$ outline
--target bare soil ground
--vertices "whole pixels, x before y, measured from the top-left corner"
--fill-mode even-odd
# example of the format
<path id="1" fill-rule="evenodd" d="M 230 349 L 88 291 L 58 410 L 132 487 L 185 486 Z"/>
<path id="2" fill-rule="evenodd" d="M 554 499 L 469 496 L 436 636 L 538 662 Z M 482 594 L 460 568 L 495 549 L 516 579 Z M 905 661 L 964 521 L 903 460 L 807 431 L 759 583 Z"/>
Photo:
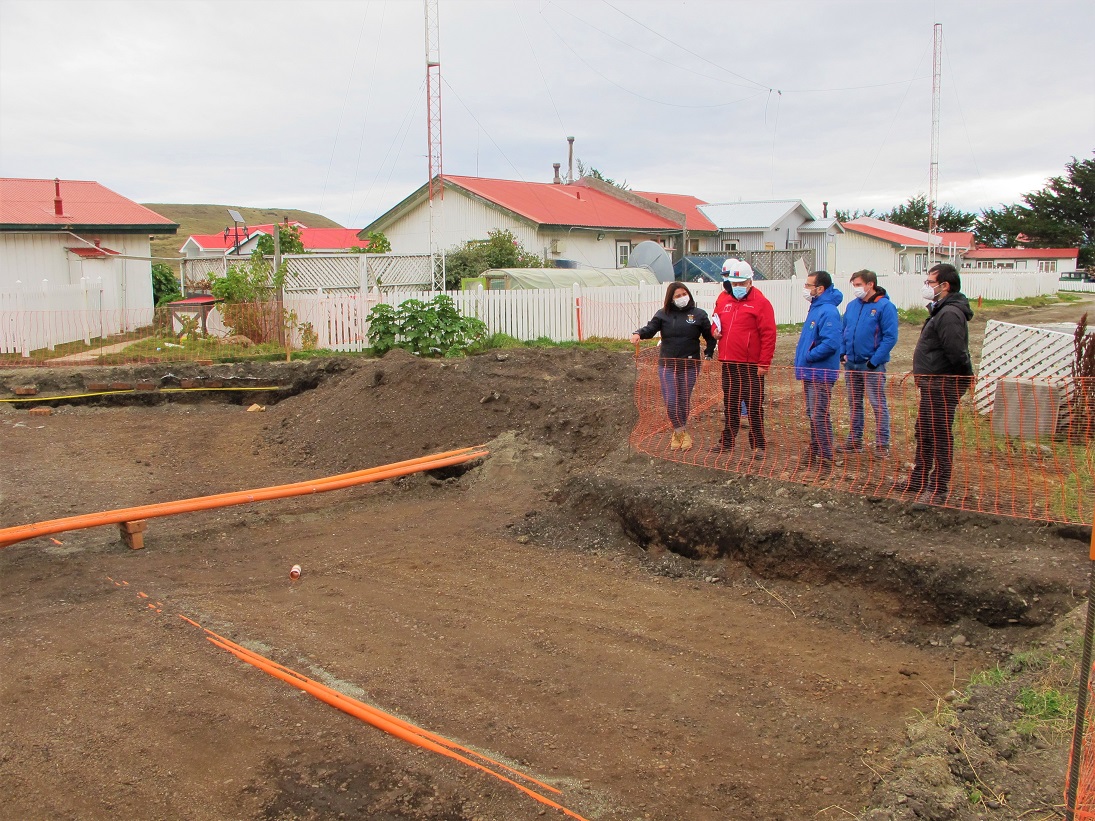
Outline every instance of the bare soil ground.
<path id="1" fill-rule="evenodd" d="M 864 500 L 825 490 L 654 462 L 628 452 L 627 435 L 635 419 L 630 356 L 611 352 L 521 349 L 463 360 L 421 361 L 396 351 L 381 360 L 174 369 L 172 378 L 258 377 L 293 386 L 283 392 L 58 404 L 51 417 L 30 416 L 20 405 L 0 405 L 0 525 L 308 479 L 486 441 L 493 455 L 475 468 L 288 500 L 152 520 L 143 551 L 123 547 L 114 528 L 89 529 L 0 550 L 0 635 L 6 654 L 0 678 L 0 774 L 6 817 L 24 819 L 530 819 L 555 814 L 505 784 L 393 739 L 284 685 L 214 648 L 179 613 L 302 672 L 536 775 L 564 791 L 560 802 L 588 819 L 794 819 L 868 814 L 875 819 L 984 817 L 960 792 L 970 779 L 956 753 L 910 756 L 909 717 L 938 712 L 944 694 L 1016 651 L 1053 638 L 1054 624 L 1083 600 L 1088 567 L 1083 531 Z M 985 732 L 983 754 L 1008 801 L 992 817 L 1018 819 L 1059 803 L 1066 754 L 1062 744 Z M 32 381 L 44 394 L 75 390 L 89 381 L 164 377 L 155 370 L 0 372 L 0 397 Z M 963 713 L 990 723 L 1007 712 L 987 699 Z M 243 411 L 254 399 L 268 406 L 262 414 Z M 298 582 L 287 577 L 293 563 L 305 569 Z"/>

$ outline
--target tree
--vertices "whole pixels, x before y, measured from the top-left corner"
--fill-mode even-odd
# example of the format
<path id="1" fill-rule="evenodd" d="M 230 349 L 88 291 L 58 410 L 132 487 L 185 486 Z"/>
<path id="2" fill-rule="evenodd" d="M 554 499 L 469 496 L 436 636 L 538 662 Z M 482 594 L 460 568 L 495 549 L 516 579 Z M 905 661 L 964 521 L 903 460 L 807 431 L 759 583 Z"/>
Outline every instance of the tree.
<path id="1" fill-rule="evenodd" d="M 844 223 L 861 217 L 876 218 L 881 218 L 882 214 L 877 213 L 874 208 L 863 211 L 856 209 L 853 211 L 849 211 L 838 209 L 835 210 L 835 217 L 838 222 Z"/>
<path id="2" fill-rule="evenodd" d="M 374 231 L 367 235 L 368 246 L 354 246 L 350 247 L 350 252 L 355 253 L 370 253 L 375 254 L 390 253 L 392 249 L 390 241 L 383 232 Z"/>
<path id="3" fill-rule="evenodd" d="M 175 300 L 181 298 L 180 284 L 178 278 L 168 264 L 161 262 L 152 263 L 151 271 L 154 305 L 159 306 Z"/>
<path id="4" fill-rule="evenodd" d="M 991 247 L 1000 248 L 1016 246 L 1019 235 L 1024 233 L 1023 222 L 1029 217 L 1029 210 L 1022 206 L 1001 204 L 998 209 L 984 209 L 974 228 L 975 238 L 978 243 Z"/>
<path id="5" fill-rule="evenodd" d="M 904 203 L 884 212 L 877 212 L 873 209 L 850 212 L 837 209 L 836 218 L 841 222 L 846 222 L 859 217 L 871 217 L 913 229 L 926 232 L 929 226 L 927 197 L 922 192 L 912 196 Z M 936 230 L 943 232 L 960 232 L 973 231 L 978 219 L 978 214 L 971 212 L 965 212 L 947 203 L 936 208 Z"/>
<path id="6" fill-rule="evenodd" d="M 1022 223 L 1022 231 L 1031 247 L 1080 247 L 1079 265 L 1086 266 L 1095 264 L 1095 158 L 1081 161 L 1074 157 L 1066 164 L 1064 176 L 1051 177 L 1040 191 L 1025 194 L 1023 198 L 1028 208 Z"/>
<path id="7" fill-rule="evenodd" d="M 586 167 L 579 157 L 576 162 L 578 172 L 580 177 L 588 176 L 627 191 L 629 187 L 626 181 L 618 182 L 606 176 L 593 166 Z"/>
<path id="8" fill-rule="evenodd" d="M 294 225 L 284 225 L 278 224 L 281 254 L 302 254 L 306 253 L 301 237 L 299 227 Z M 273 236 L 265 234 L 258 239 L 256 246 L 256 250 L 265 256 L 272 256 L 274 252 Z"/>
<path id="9" fill-rule="evenodd" d="M 475 277 L 492 268 L 536 268 L 545 267 L 545 263 L 539 255 L 525 250 L 513 233 L 505 229 L 499 229 L 488 233 L 488 239 L 468 242 L 450 249 L 446 254 L 446 287 L 452 289 L 458 288 L 463 278 Z"/>

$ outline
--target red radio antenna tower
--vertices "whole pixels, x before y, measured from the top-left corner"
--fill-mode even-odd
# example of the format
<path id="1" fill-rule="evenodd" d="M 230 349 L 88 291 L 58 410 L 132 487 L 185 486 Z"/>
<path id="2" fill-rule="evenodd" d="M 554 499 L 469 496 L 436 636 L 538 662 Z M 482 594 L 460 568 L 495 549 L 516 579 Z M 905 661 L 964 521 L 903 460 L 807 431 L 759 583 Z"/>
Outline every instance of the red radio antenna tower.
<path id="1" fill-rule="evenodd" d="M 439 44 L 438 0 L 424 0 L 425 26 L 426 85 L 427 101 L 429 181 L 428 187 L 429 241 L 432 269 L 432 283 L 434 290 L 445 290 L 445 258 L 443 249 L 438 250 L 435 223 L 442 221 L 435 218 L 435 201 L 439 213 L 442 209 L 444 189 L 442 159 L 442 129 L 441 76 Z"/>

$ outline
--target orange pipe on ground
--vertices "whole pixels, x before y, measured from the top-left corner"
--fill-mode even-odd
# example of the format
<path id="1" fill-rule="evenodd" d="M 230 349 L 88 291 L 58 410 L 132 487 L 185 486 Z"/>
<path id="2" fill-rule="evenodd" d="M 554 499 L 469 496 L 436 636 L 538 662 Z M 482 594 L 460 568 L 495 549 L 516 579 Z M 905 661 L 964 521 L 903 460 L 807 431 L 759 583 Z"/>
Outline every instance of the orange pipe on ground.
<path id="1" fill-rule="evenodd" d="M 257 653 L 214 632 L 180 615 L 185 620 L 199 627 L 209 636 L 245 655 L 268 664 L 304 682 L 328 690 L 332 696 L 343 700 L 359 709 L 363 710 L 395 724 L 410 732 L 435 742 L 477 757 L 493 765 L 501 768 L 554 793 L 561 794 L 560 790 L 525 773 L 444 737 L 414 725 L 364 702 L 355 699 Z"/>
<path id="2" fill-rule="evenodd" d="M 304 482 L 240 491 L 81 515 L 0 529 L 0 549 L 27 539 L 73 530 L 260 501 L 264 501 L 322 492 L 399 477 L 422 471 L 459 464 L 489 455 L 486 449 L 467 448 L 444 453 Z"/>
<path id="3" fill-rule="evenodd" d="M 279 669 L 269 660 L 262 657 L 254 658 L 211 636 L 207 636 L 208 641 L 234 655 L 241 660 L 289 684 L 338 709 L 411 744 L 453 759 L 479 770 L 513 786 L 538 801 L 580 821 L 587 821 L 583 817 L 530 789 L 456 752 L 419 735 L 404 729 L 387 719 L 360 709 L 333 694 L 337 692 L 323 685 L 307 683 Z"/>

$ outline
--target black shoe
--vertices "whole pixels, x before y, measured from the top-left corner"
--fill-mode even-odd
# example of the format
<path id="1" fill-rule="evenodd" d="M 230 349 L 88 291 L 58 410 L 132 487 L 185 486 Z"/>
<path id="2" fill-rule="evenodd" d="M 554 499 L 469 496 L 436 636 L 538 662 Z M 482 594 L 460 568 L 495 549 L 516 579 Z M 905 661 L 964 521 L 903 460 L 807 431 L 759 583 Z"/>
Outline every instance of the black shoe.
<path id="1" fill-rule="evenodd" d="M 836 453 L 853 454 L 861 453 L 864 449 L 861 443 L 850 443 L 844 444 L 836 445 L 834 449 Z"/>
<path id="2" fill-rule="evenodd" d="M 893 488 L 894 492 L 904 495 L 917 496 L 924 492 L 925 487 L 922 485 L 918 485 L 911 482 L 901 483 L 900 482 L 895 484 Z"/>
<path id="3" fill-rule="evenodd" d="M 809 468 L 817 462 L 816 458 L 812 452 L 807 452 L 800 457 L 797 464 L 797 469 L 802 470 Z"/>
<path id="4" fill-rule="evenodd" d="M 818 477 L 822 477 L 830 475 L 833 472 L 834 466 L 833 460 L 822 457 L 817 461 L 818 471 Z"/>
<path id="5" fill-rule="evenodd" d="M 717 454 L 728 453 L 732 451 L 734 446 L 733 442 L 727 443 L 724 441 L 720 440 L 713 445 L 710 449 L 711 452 Z"/>

